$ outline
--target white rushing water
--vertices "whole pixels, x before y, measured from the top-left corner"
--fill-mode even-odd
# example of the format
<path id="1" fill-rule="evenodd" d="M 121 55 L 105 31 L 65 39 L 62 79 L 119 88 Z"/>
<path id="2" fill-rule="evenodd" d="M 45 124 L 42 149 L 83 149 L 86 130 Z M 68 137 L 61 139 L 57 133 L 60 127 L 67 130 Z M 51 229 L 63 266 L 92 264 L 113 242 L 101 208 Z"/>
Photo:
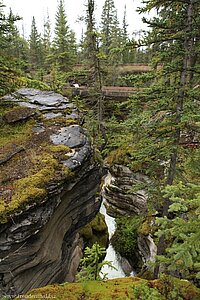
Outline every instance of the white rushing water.
<path id="1" fill-rule="evenodd" d="M 104 260 L 107 261 L 111 261 L 113 266 L 117 269 L 111 269 L 106 265 L 100 270 L 104 273 L 102 274 L 107 274 L 107 278 L 111 279 L 112 278 L 119 278 L 127 276 L 133 276 L 135 272 L 131 271 L 130 266 L 126 259 L 123 258 L 118 255 L 113 248 L 110 242 L 108 247 L 107 250 L 106 256 Z M 105 207 L 103 203 L 102 203 L 100 211 L 104 216 L 105 214 L 105 220 L 108 227 L 109 237 L 110 240 L 115 231 L 115 219 L 107 215 Z M 126 267 L 126 271 L 124 271 L 125 269 Z"/>

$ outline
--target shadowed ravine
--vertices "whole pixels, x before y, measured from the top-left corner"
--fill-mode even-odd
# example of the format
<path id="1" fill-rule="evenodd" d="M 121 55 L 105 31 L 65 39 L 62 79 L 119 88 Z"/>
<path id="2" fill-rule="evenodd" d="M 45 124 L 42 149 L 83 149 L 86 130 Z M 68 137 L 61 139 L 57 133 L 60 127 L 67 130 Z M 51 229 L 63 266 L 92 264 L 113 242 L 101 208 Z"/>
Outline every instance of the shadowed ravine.
<path id="1" fill-rule="evenodd" d="M 134 276 L 135 274 L 130 265 L 126 259 L 121 257 L 120 254 L 116 253 L 111 243 L 109 243 L 109 247 L 107 249 L 105 260 L 106 261 L 112 261 L 112 265 L 117 269 L 113 269 L 109 268 L 106 264 L 102 269 L 103 274 L 107 274 L 107 278 L 111 279 L 114 278 L 119 278 L 127 276 Z M 103 203 L 102 204 L 100 210 L 100 211 L 104 216 L 105 214 L 105 220 L 108 227 L 109 237 L 110 240 L 115 231 L 115 219 L 111 217 L 106 213 L 106 209 Z"/>

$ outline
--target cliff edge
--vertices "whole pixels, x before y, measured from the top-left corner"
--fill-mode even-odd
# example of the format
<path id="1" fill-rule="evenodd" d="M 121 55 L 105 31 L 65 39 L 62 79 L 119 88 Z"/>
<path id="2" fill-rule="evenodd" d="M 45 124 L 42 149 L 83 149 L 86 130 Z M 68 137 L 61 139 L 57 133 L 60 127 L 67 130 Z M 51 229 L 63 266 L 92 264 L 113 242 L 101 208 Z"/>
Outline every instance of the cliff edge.
<path id="1" fill-rule="evenodd" d="M 1 125 L 0 144 L 0 171 L 1 177 L 0 198 L 0 297 L 7 295 L 16 296 L 14 295 L 25 293 L 31 289 L 54 283 L 60 283 L 73 280 L 71 272 L 73 260 L 79 248 L 79 241 L 77 237 L 77 230 L 92 220 L 98 211 L 100 204 L 95 195 L 98 189 L 102 174 L 101 166 L 94 159 L 94 151 L 85 130 L 80 126 L 81 118 L 78 111 L 68 99 L 57 93 L 32 89 L 21 89 L 16 92 L 0 99 L 0 121 Z"/>

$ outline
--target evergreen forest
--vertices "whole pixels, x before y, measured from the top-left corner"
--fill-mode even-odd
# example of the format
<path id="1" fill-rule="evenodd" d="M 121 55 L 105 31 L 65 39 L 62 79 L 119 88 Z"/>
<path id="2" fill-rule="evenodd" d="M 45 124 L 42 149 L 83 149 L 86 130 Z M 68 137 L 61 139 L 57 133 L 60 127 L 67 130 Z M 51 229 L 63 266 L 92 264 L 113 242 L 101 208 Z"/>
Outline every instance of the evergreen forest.
<path id="1" fill-rule="evenodd" d="M 76 34 L 69 24 L 65 0 L 58 0 L 54 29 L 48 13 L 44 19 L 43 29 L 39 31 L 36 16 L 32 18 L 30 33 L 27 39 L 19 30 L 18 22 L 22 17 L 14 14 L 11 7 L 9 13 L 5 13 L 6 1 L 0 1 L 0 95 L 2 97 L 21 88 L 35 88 L 40 90 L 53 91 L 68 97 L 79 109 L 81 117 L 81 125 L 86 128 L 95 147 L 95 157 L 107 169 L 118 164 L 126 167 L 134 174 L 143 174 L 148 180 L 141 182 L 139 186 L 130 186 L 130 191 L 145 190 L 148 200 L 147 210 L 138 215 L 116 216 L 117 229 L 113 239 L 113 246 L 126 257 L 131 259 L 136 247 L 137 234 L 151 235 L 156 245 L 157 252 L 154 260 L 140 267 L 139 275 L 146 280 L 163 280 L 170 287 L 172 283 L 169 278 L 184 280 L 200 289 L 200 0 L 142 0 L 141 6 L 137 10 L 148 30 L 142 30 L 133 37 L 129 36 L 130 26 L 127 21 L 127 13 L 125 5 L 121 24 L 114 0 L 104 0 L 100 19 L 98 23 L 95 16 L 96 0 L 86 0 L 81 21 L 86 25 L 79 42 L 76 38 Z M 171 293 L 154 284 L 154 292 L 150 293 L 150 283 L 141 288 L 133 287 L 132 298 L 118 298 L 122 299 L 200 299 L 192 294 L 185 297 L 174 288 Z M 4 106 L 0 100 L 0 132 L 3 136 L 7 127 L 3 127 Z M 153 12 L 153 17 L 148 17 L 149 12 Z M 85 296 L 77 299 L 90 299 Z M 131 28 L 133 33 L 138 28 Z M 98 273 L 95 278 L 99 278 Z"/>

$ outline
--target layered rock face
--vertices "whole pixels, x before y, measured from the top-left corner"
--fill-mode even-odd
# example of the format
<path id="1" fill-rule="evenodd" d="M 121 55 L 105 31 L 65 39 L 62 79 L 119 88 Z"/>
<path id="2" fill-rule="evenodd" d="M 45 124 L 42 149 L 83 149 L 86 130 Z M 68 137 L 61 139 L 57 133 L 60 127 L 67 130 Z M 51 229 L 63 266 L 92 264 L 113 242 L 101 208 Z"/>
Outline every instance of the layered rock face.
<path id="1" fill-rule="evenodd" d="M 147 195 L 144 188 L 145 184 L 149 183 L 150 181 L 148 177 L 142 174 L 138 173 L 133 173 L 128 167 L 121 165 L 114 165 L 109 167 L 109 172 L 106 178 L 102 194 L 104 201 L 106 207 L 107 213 L 113 217 L 146 215 L 148 210 L 147 205 Z M 153 261 L 156 254 L 157 249 L 155 244 L 150 234 L 148 233 L 139 233 L 138 236 L 137 241 L 139 253 L 133 253 L 133 256 L 137 257 L 141 256 L 143 262 Z"/>
<path id="2" fill-rule="evenodd" d="M 16 137 L 10 136 L 9 140 L 3 143 L 0 154 L 0 165 L 2 176 L 1 180 L 0 227 L 0 298 L 4 295 L 15 295 L 24 293 L 31 289 L 53 283 L 61 283 L 68 280 L 73 280 L 72 269 L 76 268 L 81 245 L 76 232 L 94 218 L 100 207 L 100 202 L 95 196 L 101 180 L 102 172 L 100 165 L 93 158 L 93 150 L 86 134 L 79 124 L 80 118 L 77 111 L 67 99 L 53 92 L 43 92 L 33 89 L 21 89 L 15 93 L 1 99 L 6 112 L 0 121 L 6 129 L 12 131 L 14 127 L 19 126 Z M 23 137 L 26 131 L 27 136 Z M 21 133 L 19 138 L 19 129 Z"/>
<path id="3" fill-rule="evenodd" d="M 109 174 L 106 179 L 103 192 L 103 196 L 105 200 L 106 210 L 107 208 L 107 213 L 113 217 L 122 216 L 138 215 L 143 214 L 147 212 L 147 197 L 144 190 L 138 188 L 135 192 L 134 186 L 143 184 L 148 181 L 148 177 L 144 175 L 138 173 L 134 174 L 128 167 L 120 165 L 114 165 L 109 168 Z"/>

